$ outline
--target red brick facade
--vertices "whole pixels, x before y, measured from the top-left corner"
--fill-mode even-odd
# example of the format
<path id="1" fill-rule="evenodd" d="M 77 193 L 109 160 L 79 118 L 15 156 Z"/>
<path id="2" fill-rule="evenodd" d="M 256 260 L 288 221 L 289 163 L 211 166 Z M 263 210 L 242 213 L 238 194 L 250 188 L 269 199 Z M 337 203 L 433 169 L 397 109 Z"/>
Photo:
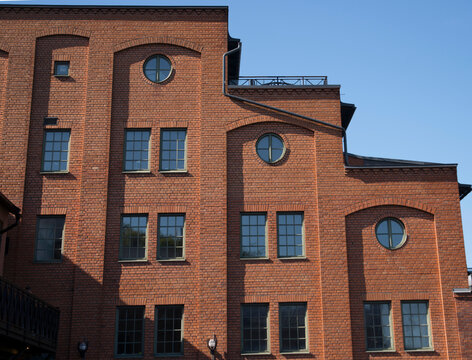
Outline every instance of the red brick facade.
<path id="1" fill-rule="evenodd" d="M 351 158 L 351 167 L 345 167 L 341 130 L 230 99 L 222 94 L 222 56 L 228 49 L 227 8 L 0 8 L 0 162 L 1 166 L 0 188 L 23 212 L 22 226 L 11 232 L 10 252 L 6 259 L 6 277 L 61 309 L 61 318 L 57 359 L 77 359 L 77 341 L 89 339 L 89 359 L 111 359 L 115 355 L 116 306 L 137 305 L 145 306 L 143 359 L 154 359 L 155 305 L 184 304 L 183 359 L 209 359 L 206 341 L 214 334 L 218 335 L 217 359 L 264 359 L 302 358 L 325 359 L 470 359 L 471 301 L 455 298 L 453 288 L 468 288 L 461 222 L 456 166 L 355 167 L 357 158 Z M 313 87 L 231 88 L 229 93 L 336 125 L 342 126 L 339 86 L 317 86 Z M 269 355 L 241 355 L 241 304 L 268 303 Z M 432 349 L 420 352 L 404 351 L 401 301 L 428 300 Z M 393 349 L 389 352 L 366 352 L 363 304 L 368 301 L 390 302 Z M 306 303 L 307 350 L 302 353 L 280 354 L 279 309 L 280 303 Z M 158 214 L 185 213 L 185 259 L 181 261 L 157 261 Z M 61 262 L 35 263 L 35 246 L 38 216 L 66 216 Z M 122 214 L 148 214 L 146 261 L 119 261 L 121 218 Z M 277 214 L 281 212 L 302 212 L 304 216 L 304 257 L 289 259 L 278 258 Z M 266 217 L 266 257 L 258 259 L 240 259 L 240 213 L 264 213 Z M 160 172 L 160 129 L 187 129 L 186 172 Z M 125 129 L 150 129 L 149 172 L 122 172 Z M 45 130 L 70 129 L 68 172 L 41 173 Z M 401 219 L 409 238 L 401 249 L 387 250 L 376 240 L 375 225 L 386 216 Z M 272 165 L 261 160 L 255 152 L 256 141 L 265 133 L 277 133 L 287 147 L 283 159 Z M 155 84 L 142 73 L 145 60 L 153 54 L 164 54 L 172 62 L 172 74 L 165 82 Z M 70 61 L 70 77 L 52 76 L 55 61 Z M 44 125 L 43 117 L 57 117 L 57 124 Z"/>

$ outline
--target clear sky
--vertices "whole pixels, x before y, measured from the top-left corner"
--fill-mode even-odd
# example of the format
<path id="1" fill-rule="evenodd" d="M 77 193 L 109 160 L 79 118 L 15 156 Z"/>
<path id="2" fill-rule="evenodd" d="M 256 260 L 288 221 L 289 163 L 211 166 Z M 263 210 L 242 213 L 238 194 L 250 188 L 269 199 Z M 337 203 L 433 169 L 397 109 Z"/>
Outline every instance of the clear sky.
<path id="1" fill-rule="evenodd" d="M 327 75 L 330 84 L 341 84 L 342 101 L 356 103 L 357 109 L 348 131 L 349 151 L 361 155 L 458 164 L 458 178 L 461 183 L 472 184 L 472 119 L 472 0 L 290 0 L 209 0 L 127 1 L 44 1 L 16 1 L 12 3 L 38 4 L 151 5 L 229 5 L 229 29 L 231 36 L 241 38 L 243 45 L 241 75 Z M 468 266 L 472 268 L 472 193 L 461 202 L 462 216 Z"/>

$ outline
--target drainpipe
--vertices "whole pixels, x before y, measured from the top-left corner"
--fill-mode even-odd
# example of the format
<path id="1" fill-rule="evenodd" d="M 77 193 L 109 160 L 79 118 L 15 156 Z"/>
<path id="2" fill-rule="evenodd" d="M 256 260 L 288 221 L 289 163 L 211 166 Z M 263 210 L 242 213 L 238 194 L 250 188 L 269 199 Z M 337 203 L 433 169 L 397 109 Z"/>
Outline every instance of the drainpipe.
<path id="1" fill-rule="evenodd" d="M 15 217 L 15 223 L 11 225 L 4 229 L 0 230 L 0 235 L 3 235 L 1 234 L 5 233 L 15 227 L 19 224 L 19 221 L 21 217 L 21 215 L 18 211 L 18 213 L 14 213 Z"/>
<path id="2" fill-rule="evenodd" d="M 347 148 L 347 135 L 345 130 L 343 127 L 335 125 L 322 121 L 306 116 L 289 111 L 278 108 L 254 101 L 250 99 L 244 98 L 227 93 L 226 88 L 227 84 L 226 77 L 226 57 L 238 51 L 241 51 L 242 46 L 241 42 L 238 42 L 238 46 L 236 48 L 224 53 L 223 58 L 223 95 L 233 99 L 251 104 L 260 107 L 264 108 L 287 115 L 297 117 L 306 120 L 335 129 L 342 131 L 344 150 L 344 158 L 345 166 L 349 166 Z"/>

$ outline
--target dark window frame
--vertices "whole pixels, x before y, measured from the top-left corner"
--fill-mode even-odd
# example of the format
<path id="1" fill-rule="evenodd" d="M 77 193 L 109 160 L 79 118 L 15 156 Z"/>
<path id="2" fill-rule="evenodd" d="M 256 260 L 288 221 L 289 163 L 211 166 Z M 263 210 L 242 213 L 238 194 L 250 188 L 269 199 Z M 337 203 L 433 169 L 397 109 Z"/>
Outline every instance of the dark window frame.
<path id="1" fill-rule="evenodd" d="M 52 173 L 68 173 L 69 171 L 70 150 L 71 134 L 71 129 L 44 129 L 43 140 L 42 152 L 41 165 L 41 173 L 47 174 Z M 56 141 L 54 135 L 52 140 L 48 140 L 48 134 L 58 134 L 61 133 L 61 140 Z M 52 166 L 55 162 L 59 162 L 59 170 L 53 170 Z M 63 141 L 62 138 L 64 134 L 68 134 L 67 142 Z M 67 154 L 67 159 L 62 161 L 62 156 L 63 152 Z M 51 163 L 51 169 L 46 169 L 45 166 L 46 163 Z M 62 144 L 67 143 L 67 150 L 62 150 Z M 51 160 L 46 160 L 47 153 L 51 153 Z M 56 143 L 61 145 L 59 150 L 54 149 Z M 54 160 L 54 155 L 59 153 L 59 160 Z M 48 144 L 52 144 L 52 148 L 50 151 L 48 148 Z M 65 164 L 65 168 L 61 170 L 62 164 L 66 163 Z"/>
<path id="2" fill-rule="evenodd" d="M 159 213 L 158 216 L 158 230 L 157 239 L 158 237 L 157 246 L 157 260 L 162 261 L 185 260 L 185 246 L 186 224 L 186 213 Z M 172 217 L 183 217 L 182 234 L 182 256 L 166 257 L 161 256 L 162 249 L 161 251 L 161 219 L 165 217 L 169 218 Z M 176 253 L 177 246 L 174 244 L 174 253 Z M 175 225 L 173 226 L 175 229 L 179 226 Z M 169 225 L 165 226 L 165 227 L 169 228 Z"/>
<path id="3" fill-rule="evenodd" d="M 151 140 L 152 132 L 150 128 L 126 128 L 124 133 L 123 154 L 123 172 L 128 173 L 150 173 L 150 165 L 151 161 L 150 157 L 151 151 Z M 142 145 L 147 141 L 142 139 L 138 140 L 129 140 L 133 145 L 133 149 L 128 149 L 129 144 L 127 138 L 128 133 L 139 133 L 143 133 L 148 132 L 147 149 L 143 150 Z M 144 162 L 147 164 L 145 168 L 141 166 L 138 168 L 134 168 L 134 154 L 139 152 L 140 156 L 138 160 L 140 164 Z M 133 152 L 133 160 L 127 160 L 127 152 Z M 141 149 L 137 150 L 134 149 L 134 144 L 139 142 Z M 143 159 L 143 155 L 146 150 L 147 152 L 147 160 Z M 129 161 L 133 165 L 129 168 L 126 166 Z"/>
<path id="4" fill-rule="evenodd" d="M 179 304 L 177 305 L 156 305 L 155 308 L 154 345 L 154 355 L 159 357 L 172 356 L 184 356 L 184 325 L 185 309 L 184 305 Z M 164 352 L 158 352 L 158 344 L 159 342 L 163 343 L 165 348 L 167 343 L 170 342 L 172 343 L 172 347 L 174 346 L 173 341 L 158 341 L 158 336 L 160 332 L 170 332 L 174 336 L 176 331 L 180 331 L 180 351 Z M 175 331 L 175 320 L 179 318 L 172 317 L 174 326 L 173 324 L 172 330 L 167 330 L 167 320 L 168 322 L 167 313 L 165 320 L 166 325 L 166 329 L 163 330 L 159 328 L 159 309 L 168 310 L 174 310 L 174 316 L 176 309 L 180 309 L 180 329 Z"/>
<path id="5" fill-rule="evenodd" d="M 167 56 L 160 54 L 155 54 L 148 57 L 143 64 L 143 72 L 146 78 L 150 81 L 157 84 L 161 83 L 169 79 L 172 74 L 173 70 L 173 66 L 171 60 Z M 161 68 L 161 59 L 165 60 L 168 64 L 170 68 Z M 154 59 L 156 59 L 156 68 L 151 68 L 147 65 Z M 149 72 L 155 72 L 155 78 L 151 78 Z M 162 72 L 167 72 L 167 75 L 162 78 L 160 76 Z"/>
<path id="6" fill-rule="evenodd" d="M 392 322 L 391 301 L 365 301 L 363 305 L 364 317 L 364 329 L 365 337 L 366 351 L 371 352 L 386 352 L 394 350 L 394 339 L 392 331 Z M 376 306 L 387 305 L 388 309 L 388 325 L 389 331 L 387 337 L 383 333 L 383 328 L 387 326 L 382 321 L 382 316 L 386 314 L 382 314 L 382 310 L 380 308 L 380 325 L 376 325 L 375 319 L 371 319 L 373 323 L 369 324 L 367 322 L 367 315 L 373 316 L 367 313 L 366 305 Z M 382 337 L 382 347 L 369 347 L 369 339 L 374 338 L 379 338 Z M 390 338 L 390 347 L 385 347 L 383 346 L 385 337 Z M 382 335 L 377 337 L 375 327 L 382 327 Z M 369 326 L 373 328 L 374 336 L 368 336 L 369 332 L 368 328 Z"/>
<path id="7" fill-rule="evenodd" d="M 188 132 L 188 128 L 160 128 L 160 141 L 159 164 L 159 171 L 162 173 L 183 172 L 187 172 L 187 154 Z M 181 143 L 182 139 L 164 139 L 164 133 L 168 132 L 172 138 L 172 133 L 177 133 L 177 138 L 179 132 L 185 132 L 184 144 L 183 148 L 179 147 L 180 142 Z M 169 152 L 169 156 L 172 152 L 176 152 L 174 160 L 171 157 L 164 159 L 163 155 L 167 152 Z M 169 161 L 169 167 L 164 169 L 163 162 Z M 171 149 L 172 145 L 171 145 L 174 140 L 176 141 L 176 149 Z M 170 148 L 164 148 L 165 142 L 169 142 Z M 179 152 L 184 151 L 183 158 L 179 157 Z M 183 161 L 183 167 L 180 167 L 178 163 Z M 175 162 L 175 166 L 170 166 L 171 161 Z"/>
<path id="8" fill-rule="evenodd" d="M 114 356 L 117 358 L 140 358 L 144 356 L 144 343 L 145 335 L 144 337 L 145 325 L 145 306 L 118 306 L 116 310 L 115 323 L 115 337 Z M 141 352 L 134 353 L 130 353 L 126 352 L 120 353 L 118 352 L 121 342 L 119 341 L 120 329 L 120 310 L 134 310 L 136 315 L 137 310 L 142 310 L 142 319 L 140 319 L 142 323 L 141 330 L 141 338 L 140 340 Z M 126 328 L 125 330 L 125 339 L 124 344 L 125 350 L 127 343 L 127 337 L 128 333 Z M 137 320 L 136 316 L 133 318 L 135 324 Z M 134 330 L 133 333 L 140 332 L 135 330 Z M 136 336 L 133 337 L 136 339 Z"/>
<path id="9" fill-rule="evenodd" d="M 299 211 L 289 212 L 283 211 L 285 212 L 277 212 L 277 256 L 282 259 L 287 258 L 287 259 L 294 258 L 305 258 L 306 254 L 305 245 L 305 235 L 304 212 Z M 291 225 L 296 226 L 299 224 L 281 224 L 280 216 L 289 216 L 291 215 L 293 216 L 297 215 L 301 216 L 301 225 L 300 223 L 301 231 L 301 235 L 300 233 L 302 243 L 299 247 L 296 243 L 296 237 L 299 235 L 295 233 L 293 234 L 295 243 L 294 245 L 288 245 L 288 236 L 290 235 L 287 230 L 285 234 L 287 243 L 286 245 L 281 245 L 281 236 L 284 236 L 284 234 L 281 234 L 281 227 L 284 225 L 288 226 Z M 298 247 L 302 248 L 302 253 L 299 255 L 297 255 L 295 250 L 295 255 L 281 255 L 281 246 L 287 247 L 287 254 L 289 246 L 295 249 Z"/>
<path id="10" fill-rule="evenodd" d="M 56 77 L 70 77 L 70 61 L 56 60 L 58 61 L 54 61 L 54 74 L 52 74 Z M 58 67 L 62 65 L 67 65 L 67 72 L 66 74 L 58 72 Z"/>
<path id="11" fill-rule="evenodd" d="M 127 262 L 128 261 L 132 262 L 133 261 L 147 261 L 148 241 L 149 219 L 148 214 L 121 214 L 120 225 L 120 233 L 119 256 L 119 261 Z M 127 257 L 123 256 L 123 233 L 124 231 L 123 220 L 125 217 L 134 218 L 138 217 L 138 232 L 140 227 L 139 222 L 139 218 L 146 218 L 146 223 L 144 251 L 144 257 Z M 125 248 L 136 248 L 137 253 L 142 246 L 138 246 L 134 247 L 132 246 L 128 246 Z"/>
<path id="12" fill-rule="evenodd" d="M 309 353 L 308 334 L 308 319 L 307 302 L 290 302 L 288 303 L 279 303 L 279 333 L 280 353 Z M 296 327 L 297 333 L 297 337 L 293 338 L 289 337 L 288 341 L 293 340 L 297 342 L 297 349 L 289 347 L 289 348 L 284 347 L 284 341 L 288 340 L 284 338 L 284 329 L 283 308 L 287 308 L 290 307 L 297 307 L 297 323 Z M 298 313 L 299 307 L 303 307 L 304 309 L 303 324 L 305 338 L 299 337 L 298 332 L 300 328 L 298 320 L 299 320 Z M 289 317 L 289 324 L 288 331 L 290 335 L 291 326 L 290 328 L 291 319 Z M 302 348 L 300 346 L 304 339 L 305 346 Z"/>
<path id="13" fill-rule="evenodd" d="M 268 231 L 267 216 L 267 212 L 241 212 L 240 215 L 240 259 L 268 259 L 268 237 L 267 233 Z M 259 235 L 257 230 L 255 235 L 251 235 L 251 226 L 255 226 L 259 229 L 259 218 L 257 218 L 257 223 L 252 225 L 250 224 L 251 220 L 249 219 L 249 235 L 244 235 L 243 224 L 243 216 L 253 217 L 251 216 L 264 216 L 264 254 L 252 256 L 253 255 L 244 255 L 244 248 L 249 248 L 250 251 L 254 246 L 256 249 L 260 248 L 258 239 Z M 243 247 L 243 237 L 248 236 L 249 245 Z M 256 245 L 251 245 L 251 236 L 256 236 Z"/>
<path id="14" fill-rule="evenodd" d="M 268 303 L 245 303 L 241 304 L 240 315 L 241 322 L 240 326 L 241 330 L 241 354 L 253 354 L 270 354 L 270 308 Z M 260 338 L 253 340 L 252 335 L 253 330 L 257 330 L 260 336 L 264 329 L 262 328 L 253 328 L 252 325 L 253 320 L 251 316 L 251 323 L 249 329 L 245 328 L 244 323 L 245 316 L 244 312 L 246 308 L 251 311 L 255 308 L 265 308 L 265 334 L 266 350 L 252 351 L 245 349 L 245 341 L 255 341 L 262 342 L 265 340 Z M 251 335 L 249 340 L 244 335 L 246 329 Z M 260 323 L 261 317 L 260 316 L 256 322 Z"/>
<path id="15" fill-rule="evenodd" d="M 404 346 L 405 351 L 409 352 L 410 351 L 433 351 L 433 344 L 430 311 L 429 300 L 409 300 L 407 301 L 401 301 L 402 325 L 403 334 Z M 414 343 L 414 338 L 420 338 L 421 346 L 419 347 L 407 347 L 407 338 L 412 338 Z M 426 314 L 420 314 L 420 304 L 424 304 L 426 307 Z M 411 312 L 412 308 L 412 305 L 417 305 L 418 309 L 418 313 L 415 314 Z M 428 345 L 423 347 L 423 343 L 422 339 L 427 337 L 428 341 Z M 409 313 L 405 315 L 404 309 L 404 305 L 408 305 Z M 421 322 L 420 315 L 426 316 L 426 323 Z M 422 335 L 422 328 L 427 328 L 427 336 Z M 414 328 L 419 328 L 419 335 L 414 335 Z M 413 320 L 415 316 L 418 317 L 418 324 L 413 324 Z M 406 327 L 410 327 L 411 335 L 407 335 L 408 332 Z M 405 316 L 410 316 L 410 319 L 409 319 Z"/>
<path id="16" fill-rule="evenodd" d="M 376 238 L 380 245 L 387 249 L 391 250 L 395 250 L 401 248 L 405 244 L 407 237 L 406 230 L 404 225 L 402 221 L 397 218 L 393 217 L 387 217 L 382 219 L 376 224 L 375 231 Z M 402 229 L 402 240 L 395 247 L 393 244 L 393 236 L 401 234 L 397 233 L 394 233 L 392 229 L 392 222 L 398 224 Z M 379 229 L 381 225 L 386 222 L 387 224 L 387 233 L 379 233 Z M 386 234 L 388 237 L 388 246 L 382 243 L 378 236 L 385 236 Z"/>
<path id="17" fill-rule="evenodd" d="M 275 133 L 265 133 L 259 137 L 256 143 L 256 152 L 260 159 L 266 163 L 270 164 L 274 164 L 278 162 L 284 158 L 286 152 L 286 148 L 285 143 L 282 137 L 279 135 Z M 273 153 L 274 149 L 272 145 L 272 140 L 274 137 L 280 141 L 282 145 L 281 153 L 279 157 L 275 159 L 273 159 Z M 260 148 L 260 144 L 263 139 L 266 139 L 264 138 L 268 138 L 268 149 L 267 147 L 268 155 L 268 160 L 265 160 L 261 154 L 260 155 L 260 151 L 265 150 Z"/>
<path id="18" fill-rule="evenodd" d="M 64 245 L 65 231 L 65 227 L 66 215 L 37 215 L 36 226 L 35 244 L 34 259 L 35 263 L 55 263 L 62 262 L 62 258 Z M 56 242 L 56 236 L 52 239 L 47 239 L 44 241 L 54 241 L 54 247 L 52 248 L 53 256 L 52 258 L 44 259 L 38 259 L 38 250 L 43 249 L 38 246 L 40 241 L 39 237 L 39 233 L 41 229 L 41 220 L 46 219 L 55 219 L 56 221 L 54 225 L 54 232 L 56 235 L 57 227 L 58 229 L 57 222 L 58 221 L 62 222 L 61 238 L 61 245 L 60 249 L 55 246 Z M 56 258 L 56 254 L 57 250 L 60 250 L 60 256 Z M 44 248 L 47 250 L 52 250 L 48 248 Z M 49 228 L 48 231 L 52 231 Z"/>

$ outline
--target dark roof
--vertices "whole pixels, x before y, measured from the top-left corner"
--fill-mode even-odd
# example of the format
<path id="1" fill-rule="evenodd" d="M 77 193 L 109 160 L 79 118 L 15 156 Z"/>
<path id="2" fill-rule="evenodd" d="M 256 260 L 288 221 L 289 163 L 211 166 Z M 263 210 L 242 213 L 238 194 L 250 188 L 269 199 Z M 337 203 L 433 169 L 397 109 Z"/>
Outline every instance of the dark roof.
<path id="1" fill-rule="evenodd" d="M 228 56 L 228 79 L 237 79 L 239 78 L 240 68 L 241 51 L 236 52 Z M 234 38 L 232 38 L 228 33 L 228 47 L 227 51 L 233 50 L 233 49 L 237 48 L 238 44 L 240 43 L 240 39 Z"/>
<path id="2" fill-rule="evenodd" d="M 0 5 L 0 8 L 60 8 L 91 9 L 155 9 L 224 9 L 228 10 L 228 6 L 160 6 L 138 5 L 123 6 L 115 5 L 52 5 L 30 4 L 23 4 L 19 3 L 17 4 L 4 4 Z"/>
<path id="3" fill-rule="evenodd" d="M 17 215 L 19 214 L 21 210 L 12 203 L 4 194 L 0 192 L 0 205 L 7 209 L 9 212 L 14 214 Z"/>
<path id="4" fill-rule="evenodd" d="M 347 153 L 349 159 L 359 160 L 355 163 L 363 163 L 360 165 L 350 165 L 345 167 L 350 168 L 389 168 L 396 167 L 400 168 L 423 167 L 457 167 L 457 164 L 450 164 L 429 162 L 417 161 L 395 159 L 383 158 L 372 157 L 362 156 L 350 153 Z"/>
<path id="5" fill-rule="evenodd" d="M 459 195 L 460 200 L 461 200 L 467 196 L 472 190 L 472 186 L 468 184 L 460 184 L 459 182 Z"/>
<path id="6" fill-rule="evenodd" d="M 341 102 L 341 113 L 342 127 L 346 130 L 348 127 L 355 111 L 357 107 L 353 104 Z"/>

